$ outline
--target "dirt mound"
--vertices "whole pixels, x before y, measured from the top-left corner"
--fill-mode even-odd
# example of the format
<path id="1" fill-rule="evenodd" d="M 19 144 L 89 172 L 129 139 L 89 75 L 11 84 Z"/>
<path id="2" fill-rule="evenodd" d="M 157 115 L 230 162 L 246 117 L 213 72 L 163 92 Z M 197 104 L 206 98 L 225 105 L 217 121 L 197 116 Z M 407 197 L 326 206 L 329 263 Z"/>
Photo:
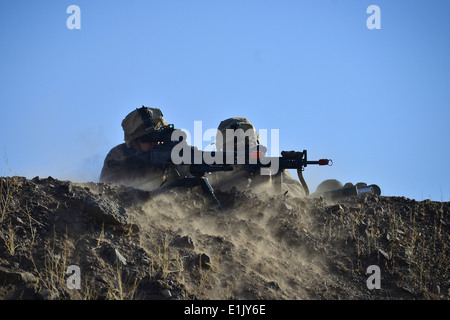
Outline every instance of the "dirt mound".
<path id="1" fill-rule="evenodd" d="M 48 178 L 5 177 L 0 179 L 1 195 L 0 218 L 0 299 L 383 299 L 450 299 L 449 247 L 450 243 L 450 204 L 446 202 L 417 201 L 396 197 L 368 196 L 351 197 L 332 203 L 319 199 L 298 199 L 287 196 L 273 196 L 234 192 L 216 194 L 225 210 L 221 213 L 198 188 L 178 188 L 157 195 L 141 190 L 99 183 L 76 183 Z M 379 267 L 379 276 L 371 271 L 370 266 Z"/>

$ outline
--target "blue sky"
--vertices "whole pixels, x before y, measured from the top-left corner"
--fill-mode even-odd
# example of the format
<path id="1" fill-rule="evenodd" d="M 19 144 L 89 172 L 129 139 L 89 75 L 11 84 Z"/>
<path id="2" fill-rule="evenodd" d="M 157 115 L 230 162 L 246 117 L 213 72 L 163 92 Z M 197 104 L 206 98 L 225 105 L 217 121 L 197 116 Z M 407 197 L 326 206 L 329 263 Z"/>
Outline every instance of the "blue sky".
<path id="1" fill-rule="evenodd" d="M 247 117 L 259 129 L 280 129 L 280 150 L 308 150 L 309 159 L 333 158 L 333 167 L 307 167 L 304 175 L 312 190 L 323 180 L 331 178 L 354 183 L 361 181 L 378 184 L 384 195 L 450 201 L 449 141 L 450 97 L 450 1 L 384 1 L 380 0 L 236 1 L 103 1 L 65 0 L 29 1 L 17 0 L 0 2 L 0 141 L 1 151 L 0 168 L 3 175 L 12 173 L 30 178 L 37 176 L 77 181 L 98 181 L 104 158 L 111 148 L 123 142 L 122 120 L 129 112 L 142 105 L 160 107 L 167 121 L 193 132 L 194 121 L 202 121 L 204 130 L 217 127 L 221 120 L 235 116 Z M 381 12 L 381 30 L 369 30 L 366 25 L 368 5 L 379 5 Z M 67 29 L 67 7 L 74 4 L 81 8 L 81 30 Z"/>

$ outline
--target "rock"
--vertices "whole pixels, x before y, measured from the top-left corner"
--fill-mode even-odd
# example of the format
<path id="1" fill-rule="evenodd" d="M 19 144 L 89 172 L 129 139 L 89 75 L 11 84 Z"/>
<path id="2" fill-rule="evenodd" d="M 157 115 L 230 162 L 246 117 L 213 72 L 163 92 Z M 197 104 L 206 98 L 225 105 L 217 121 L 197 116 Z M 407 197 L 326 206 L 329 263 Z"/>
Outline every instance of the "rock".
<path id="1" fill-rule="evenodd" d="M 355 206 L 351 206 L 349 209 L 350 213 L 351 212 L 359 213 L 361 211 L 360 207 Z"/>
<path id="2" fill-rule="evenodd" d="M 127 261 L 125 257 L 116 249 L 114 248 L 110 248 L 108 251 L 109 256 L 111 260 L 115 263 L 118 261 L 123 265 L 125 266 L 127 265 Z"/>
<path id="3" fill-rule="evenodd" d="M 8 269 L 1 267 L 0 268 L 0 283 L 5 283 L 3 282 L 12 283 L 32 283 L 36 282 L 36 279 L 34 275 L 28 272 L 22 271 L 17 271 Z"/>
<path id="4" fill-rule="evenodd" d="M 211 267 L 210 262 L 210 257 L 207 255 L 203 253 L 199 255 L 198 262 L 200 267 L 205 269 L 209 269 Z"/>
<path id="5" fill-rule="evenodd" d="M 57 292 L 52 293 L 49 289 L 46 288 L 41 290 L 37 293 L 39 299 L 46 300 L 57 300 L 59 297 L 59 293 Z"/>
<path id="6" fill-rule="evenodd" d="M 281 202 L 280 209 L 283 211 L 291 211 L 293 209 L 291 205 L 288 204 L 283 202 L 282 204 Z"/>
<path id="7" fill-rule="evenodd" d="M 110 224 L 114 224 L 124 226 L 128 224 L 130 219 L 125 209 L 114 202 L 110 200 L 106 199 L 101 196 L 97 195 L 90 195 L 84 199 L 84 207 L 87 212 L 99 221 Z"/>
<path id="8" fill-rule="evenodd" d="M 402 287 L 401 285 L 401 289 L 402 289 L 407 292 L 411 294 L 415 294 L 416 292 L 415 293 L 414 289 L 407 285 L 403 285 Z"/>
<path id="9" fill-rule="evenodd" d="M 72 188 L 71 184 L 67 183 L 62 183 L 64 184 L 60 184 L 56 189 L 56 192 L 62 194 L 68 195 L 68 194 L 72 193 Z"/>
<path id="10" fill-rule="evenodd" d="M 183 248 L 194 249 L 194 243 L 190 236 L 186 236 L 180 237 L 182 236 L 177 235 L 171 243 L 171 245 L 179 248 Z"/>
<path id="11" fill-rule="evenodd" d="M 383 255 L 383 257 L 387 260 L 389 260 L 390 259 L 389 254 L 384 251 L 380 249 L 378 249 L 378 252 Z"/>
<path id="12" fill-rule="evenodd" d="M 170 290 L 166 289 L 164 289 L 164 291 L 163 289 L 161 293 L 166 299 L 170 299 L 172 296 L 172 294 Z"/>
<path id="13" fill-rule="evenodd" d="M 24 225 L 24 223 L 22 219 L 18 217 L 14 217 L 13 216 L 12 221 L 15 225 Z"/>
<path id="14" fill-rule="evenodd" d="M 329 209 L 329 210 L 334 213 L 339 212 L 344 212 L 344 208 L 339 204 L 335 204 L 337 205 L 333 205 L 327 208 Z"/>
<path id="15" fill-rule="evenodd" d="M 280 288 L 277 282 L 276 281 L 272 281 L 268 283 L 269 288 L 273 289 L 274 290 L 279 291 L 280 289 Z"/>

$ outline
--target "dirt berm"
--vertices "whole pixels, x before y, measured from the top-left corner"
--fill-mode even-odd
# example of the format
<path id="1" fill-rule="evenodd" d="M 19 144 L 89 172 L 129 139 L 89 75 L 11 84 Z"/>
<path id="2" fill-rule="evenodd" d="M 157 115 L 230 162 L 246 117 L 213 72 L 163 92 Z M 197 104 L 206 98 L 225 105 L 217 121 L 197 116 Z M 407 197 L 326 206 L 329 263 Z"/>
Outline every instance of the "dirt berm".
<path id="1" fill-rule="evenodd" d="M 0 218 L 0 299 L 287 299 L 450 299 L 450 206 L 449 202 L 417 201 L 401 197 L 367 196 L 349 197 L 333 203 L 320 199 L 301 199 L 285 196 L 256 195 L 251 193 L 216 193 L 225 210 L 221 213 L 198 188 L 178 188 L 158 195 L 135 189 L 98 183 L 76 183 L 47 178 L 2 177 L 0 181 L 1 195 Z"/>

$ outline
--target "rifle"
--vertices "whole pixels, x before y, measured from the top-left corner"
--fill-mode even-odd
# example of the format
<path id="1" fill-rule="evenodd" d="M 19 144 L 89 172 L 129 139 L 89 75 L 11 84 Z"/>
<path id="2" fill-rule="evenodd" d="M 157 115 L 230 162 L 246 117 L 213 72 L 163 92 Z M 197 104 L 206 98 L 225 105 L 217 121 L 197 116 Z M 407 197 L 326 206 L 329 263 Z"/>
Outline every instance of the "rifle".
<path id="1" fill-rule="evenodd" d="M 306 149 L 301 152 L 295 151 L 282 151 L 281 157 L 267 157 L 265 154 L 267 150 L 264 146 L 260 145 L 253 149 L 242 152 L 228 152 L 210 151 L 212 152 L 201 151 L 196 147 L 187 145 L 186 140 L 186 135 L 182 131 L 174 128 L 173 124 L 171 124 L 140 138 L 141 142 L 153 142 L 155 145 L 150 151 L 130 156 L 126 160 L 129 165 L 139 166 L 148 165 L 166 170 L 180 164 L 189 165 L 189 172 L 193 177 L 182 177 L 166 185 L 167 187 L 188 186 L 192 186 L 199 185 L 214 201 L 222 212 L 222 207 L 214 193 L 213 189 L 209 181 L 204 175 L 209 172 L 226 171 L 232 171 L 234 165 L 244 164 L 245 169 L 252 174 L 265 169 L 270 170 L 275 162 L 277 167 L 275 174 L 278 178 L 274 180 L 279 182 L 279 188 L 281 191 L 282 181 L 282 173 L 284 169 L 296 169 L 301 183 L 304 188 L 308 196 L 309 190 L 303 177 L 302 172 L 307 165 L 332 165 L 332 160 L 328 159 L 322 159 L 315 161 L 308 161 Z M 179 152 L 179 156 L 187 161 L 175 163 L 172 158 L 175 146 Z M 216 164 L 206 163 L 205 159 L 216 159 Z M 178 140 L 172 140 L 173 133 L 178 130 Z M 164 178 L 161 186 L 167 181 Z"/>
<path id="2" fill-rule="evenodd" d="M 304 178 L 302 173 L 307 166 L 308 165 L 327 165 L 331 166 L 333 163 L 331 159 L 323 159 L 311 161 L 307 160 L 307 150 L 299 151 L 281 151 L 281 157 L 268 157 L 265 155 L 267 150 L 262 144 L 252 151 L 246 152 L 246 159 L 250 159 L 245 163 L 245 167 L 248 172 L 254 174 L 259 170 L 260 172 L 262 168 L 270 170 L 274 163 L 278 164 L 275 169 L 275 175 L 276 179 L 274 179 L 278 184 L 277 189 L 278 187 L 281 193 L 282 179 L 282 172 L 286 169 L 296 169 L 300 181 L 305 191 L 306 195 L 309 195 L 309 189 Z"/>

